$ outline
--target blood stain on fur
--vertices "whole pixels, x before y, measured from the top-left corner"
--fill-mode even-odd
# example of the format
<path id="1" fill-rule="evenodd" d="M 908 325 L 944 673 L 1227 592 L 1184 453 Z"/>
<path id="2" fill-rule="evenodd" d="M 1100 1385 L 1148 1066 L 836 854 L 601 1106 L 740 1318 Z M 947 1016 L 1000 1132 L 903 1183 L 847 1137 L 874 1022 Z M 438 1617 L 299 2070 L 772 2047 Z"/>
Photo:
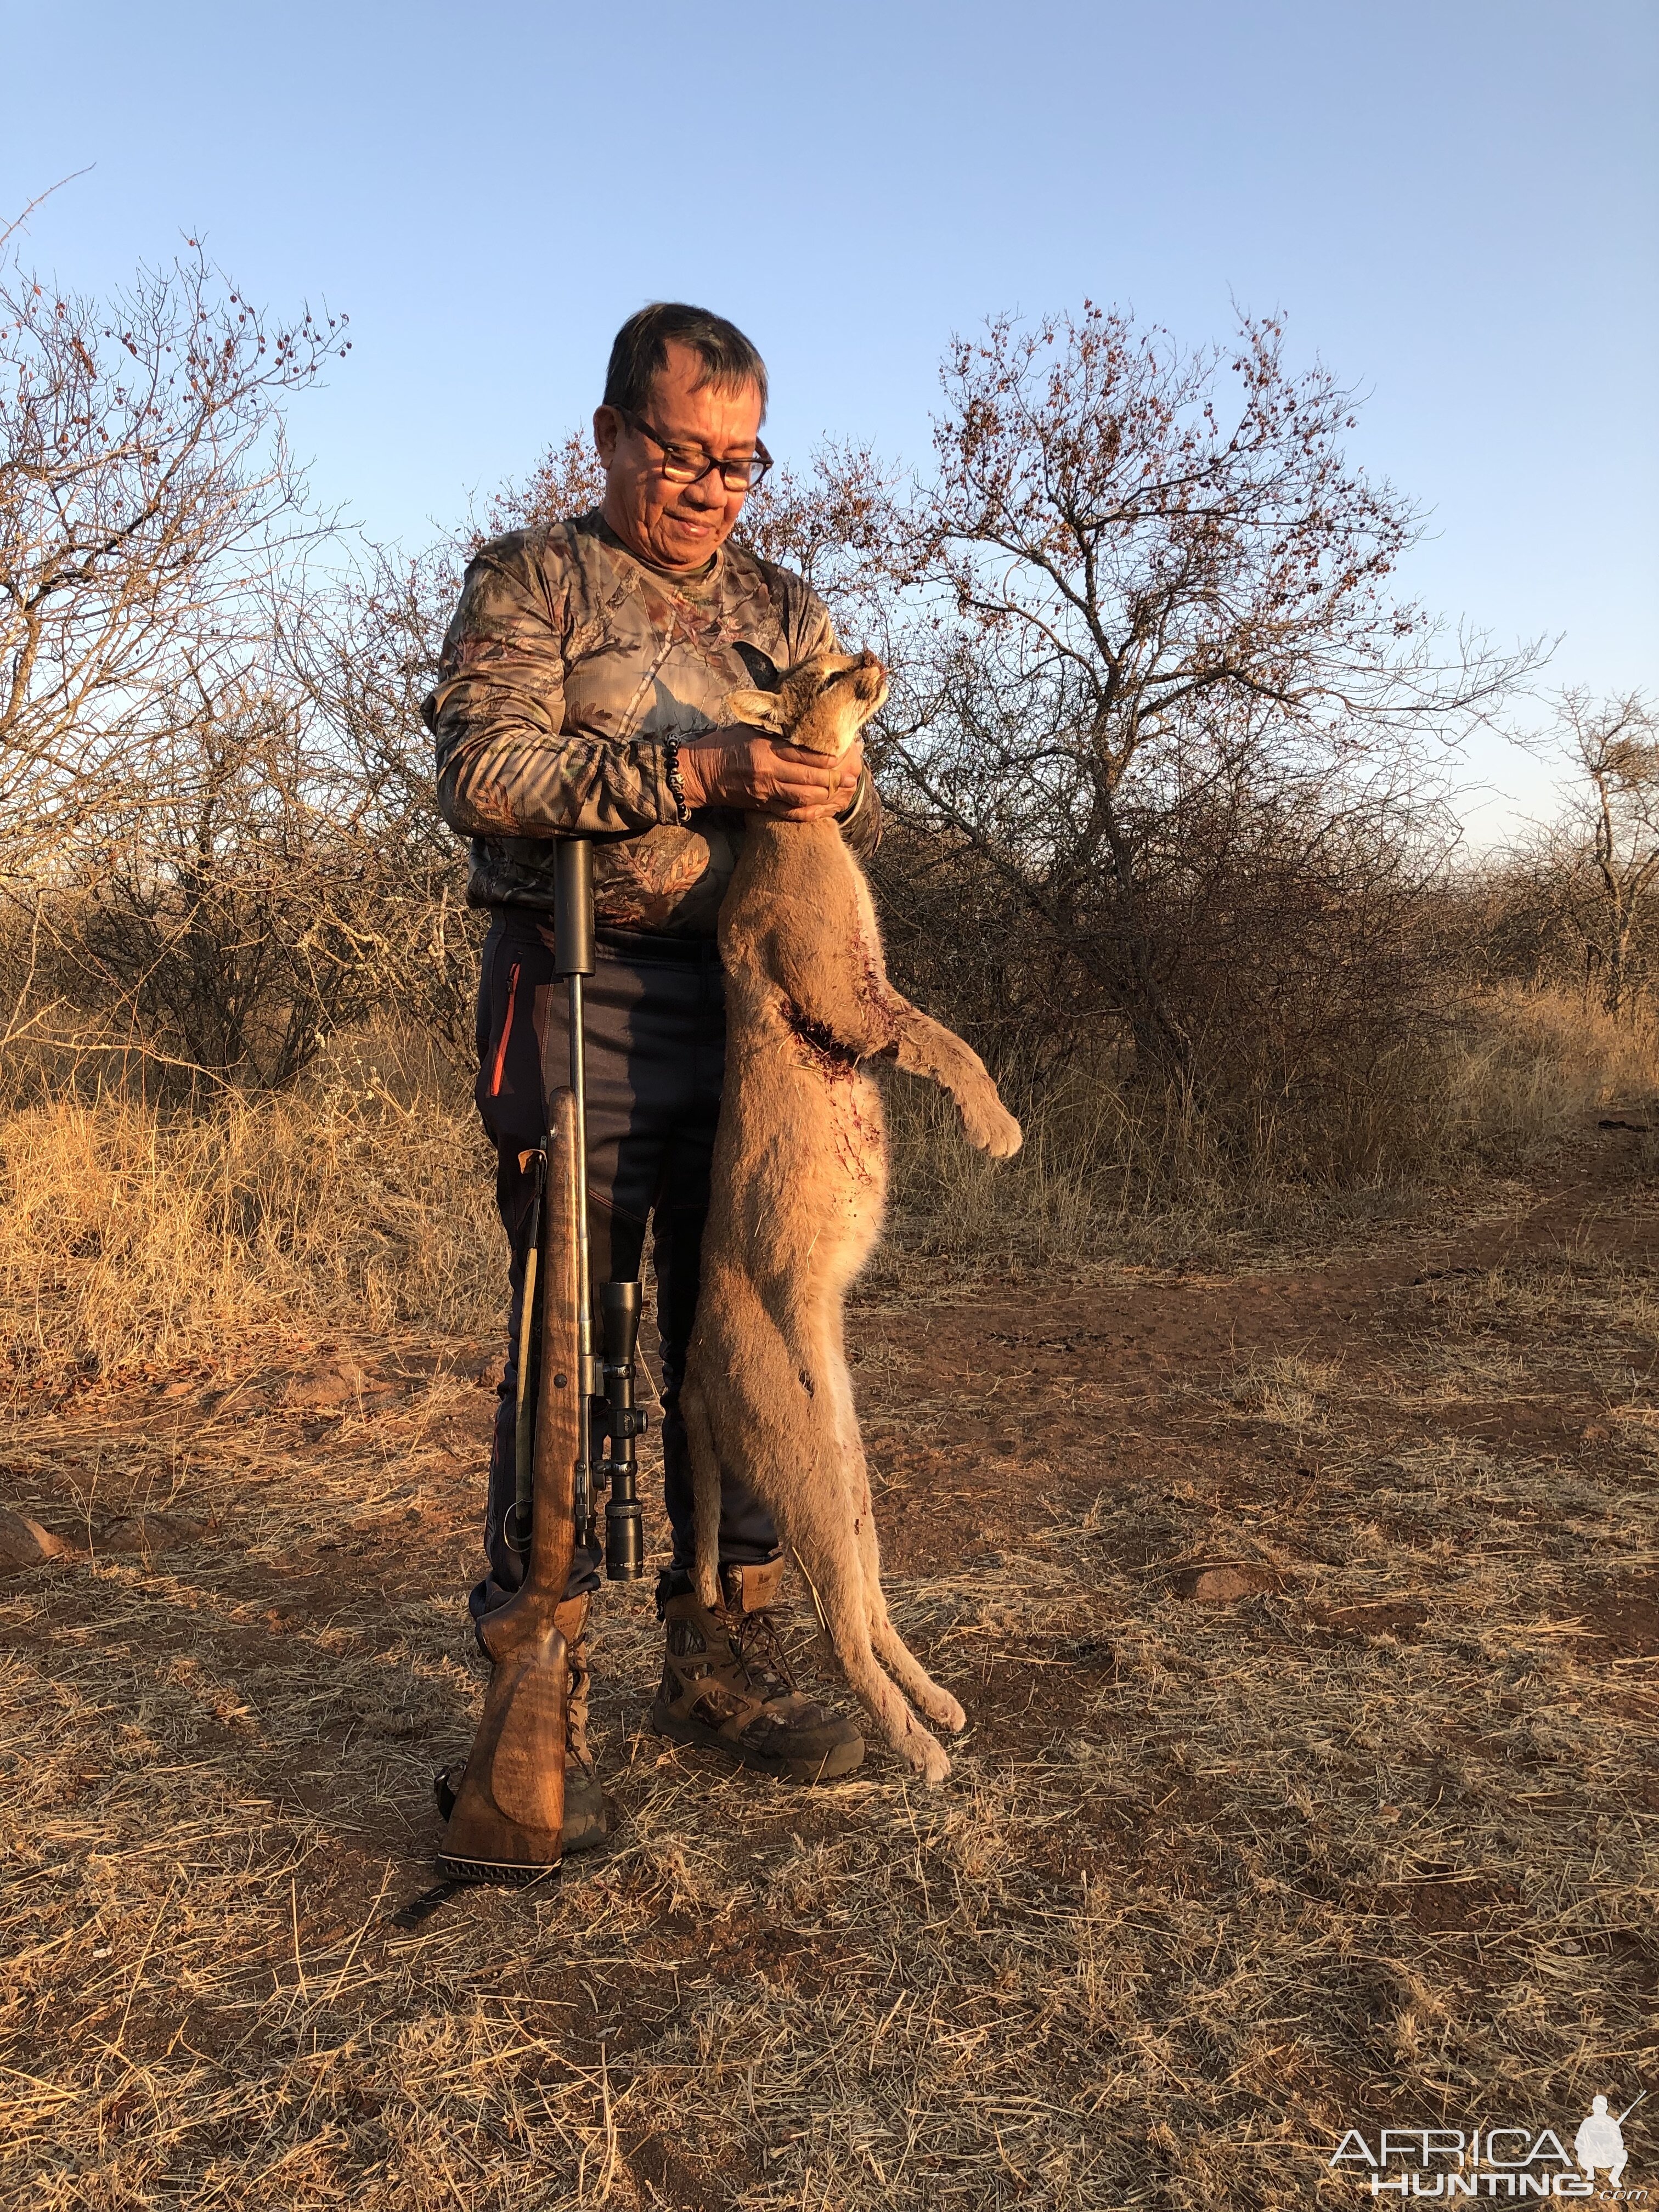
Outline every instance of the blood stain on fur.
<path id="1" fill-rule="evenodd" d="M 856 1049 L 837 1038 L 830 1026 L 806 1015 L 792 1003 L 785 1002 L 784 1015 L 788 1026 L 816 1059 L 826 1074 L 840 1078 L 851 1073 L 856 1068 L 860 1056 Z"/>

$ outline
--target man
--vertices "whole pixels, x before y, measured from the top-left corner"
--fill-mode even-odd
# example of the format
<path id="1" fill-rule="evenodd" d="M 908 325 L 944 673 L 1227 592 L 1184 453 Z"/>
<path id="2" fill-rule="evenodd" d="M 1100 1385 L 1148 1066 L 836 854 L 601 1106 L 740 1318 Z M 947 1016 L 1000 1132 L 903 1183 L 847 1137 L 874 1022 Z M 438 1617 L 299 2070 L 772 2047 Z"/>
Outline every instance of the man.
<path id="1" fill-rule="evenodd" d="M 478 1106 L 497 1151 L 497 1200 L 511 1247 L 508 1360 L 495 1426 L 485 1535 L 489 1571 L 470 1598 L 474 1623 L 520 1584 L 524 1565 L 502 1534 L 514 1492 L 514 1365 L 532 1196 L 518 1157 L 547 1127 L 541 1069 L 566 1066 L 565 992 L 554 975 L 552 840 L 574 832 L 593 838 L 599 971 L 587 986 L 588 1170 L 595 1280 L 637 1275 L 651 1219 L 663 1380 L 662 1440 L 673 1561 L 658 1583 L 667 1649 L 652 1724 L 767 1771 L 811 1780 L 847 1773 L 863 1756 L 861 1735 L 794 1690 L 771 1617 L 784 1571 L 771 1518 L 735 1478 L 723 1484 L 720 1544 L 724 1605 L 710 1614 L 691 1592 L 693 1477 L 678 1400 L 695 1309 L 724 1055 L 723 988 L 714 932 L 748 811 L 804 823 L 832 813 L 860 853 L 876 842 L 879 807 L 858 748 L 846 757 L 837 790 L 826 794 L 822 760 L 718 719 L 725 694 L 836 644 L 828 613 L 804 582 L 729 543 L 749 492 L 771 464 L 758 435 L 767 399 L 767 371 L 754 347 L 729 321 L 696 307 L 658 302 L 634 315 L 617 335 L 593 429 L 607 488 L 597 512 L 506 537 L 482 548 L 469 567 L 425 718 L 435 740 L 440 805 L 453 828 L 473 840 L 469 899 L 491 911 L 478 1009 Z M 572 1652 L 565 1849 L 597 1844 L 606 1823 L 587 1738 L 587 1620 L 600 1559 L 580 1548 L 558 1622 Z"/>

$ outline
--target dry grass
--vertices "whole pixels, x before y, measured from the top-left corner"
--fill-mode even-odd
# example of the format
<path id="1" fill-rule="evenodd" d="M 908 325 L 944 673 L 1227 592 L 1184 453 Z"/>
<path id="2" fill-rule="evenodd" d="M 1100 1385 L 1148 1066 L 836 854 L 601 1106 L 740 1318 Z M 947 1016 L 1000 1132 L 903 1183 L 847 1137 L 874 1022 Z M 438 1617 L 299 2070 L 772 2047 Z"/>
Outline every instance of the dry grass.
<path id="1" fill-rule="evenodd" d="M 271 1099 L 228 1095 L 208 1114 L 170 1113 L 112 1095 L 38 1099 L 0 1115 L 0 1297 L 12 1369 L 39 1383 L 78 1370 L 102 1375 L 263 1358 L 275 1336 L 299 1344 L 330 1328 L 471 1329 L 501 1303 L 501 1255 L 487 1154 L 465 1083 L 406 1039 L 374 1032 L 345 1042 L 300 1091 Z M 1401 1115 L 1416 1132 L 1387 1170 L 1338 1185 L 1224 1158 L 1202 1116 L 1139 1098 L 1109 1083 L 1073 1081 L 1026 1112 L 1027 1147 L 1013 1164 L 992 1163 L 967 1148 L 951 1110 L 932 1089 L 900 1081 L 890 1085 L 896 1195 L 890 1235 L 871 1286 L 949 1283 L 999 1269 L 1233 1264 L 1265 1247 L 1307 1254 L 1371 1237 L 1422 1207 L 1425 1188 L 1534 1164 L 1601 1103 L 1646 1100 L 1659 1091 L 1654 1033 L 1640 1025 L 1616 1024 L 1559 996 L 1513 994 L 1491 999 L 1437 1041 L 1408 1083 L 1395 1067 Z"/>
<path id="2" fill-rule="evenodd" d="M 73 1366 L 104 1375 L 209 1358 L 219 1363 L 331 1324 L 382 1330 L 414 1320 L 440 1328 L 475 1326 L 501 1302 L 499 1243 L 489 1157 L 469 1103 L 453 1088 L 352 1054 L 295 1095 L 252 1100 L 230 1096 L 207 1115 L 172 1114 L 113 1097 L 21 1106 L 0 1122 L 0 1309 L 10 1318 L 10 1362 L 38 1380 Z"/>
<path id="3" fill-rule="evenodd" d="M 1149 1393 L 1124 1376 L 1073 1427 L 1122 1459 L 1106 1484 L 1005 1380 L 1030 1353 L 994 1351 L 973 1374 L 883 1356 L 902 1314 L 866 1317 L 864 1395 L 889 1529 L 931 1489 L 965 1500 L 925 1542 L 930 1571 L 894 1579 L 904 1631 L 967 1700 L 975 1727 L 946 1793 L 921 1794 L 886 1758 L 822 1795 L 734 1776 L 639 1732 L 658 1655 L 645 1586 L 605 1592 L 599 1668 L 602 1765 L 623 1812 L 615 1848 L 537 1896 L 465 1893 L 416 1929 L 390 1918 L 429 1878 L 428 1769 L 465 1740 L 479 1682 L 458 1629 L 488 1403 L 460 1358 L 414 1360 L 402 1342 L 358 1345 L 377 1395 L 320 1415 L 250 1387 L 161 1413 L 150 1400 L 73 1399 L 13 1435 L 10 1494 L 79 1539 L 83 1556 L 10 1584 L 0 1723 L 7 1765 L 4 2196 L 41 2207 L 1271 2207 L 1360 2201 L 1323 2163 L 1347 2124 L 1575 2123 L 1599 2087 L 1630 2095 L 1655 2058 L 1656 1640 L 1629 1627 L 1656 1580 L 1653 1430 L 1637 1417 L 1659 1338 L 1659 1273 L 1638 1255 L 1609 1266 L 1581 1247 L 1401 1287 L 1336 1356 L 1225 1344 Z M 1503 1353 L 1569 1406 L 1633 1408 L 1587 1456 L 1503 1434 L 1516 1395 Z M 1183 1560 L 1245 1563 L 1274 1587 L 1229 1607 L 1176 1595 Z M 1474 1437 L 1435 1426 L 1437 1364 L 1461 1346 L 1475 1364 Z M 989 1310 L 969 1340 L 1008 1344 Z"/>
<path id="4" fill-rule="evenodd" d="M 1068 1267 L 1103 1259 L 1193 1267 L 1231 1263 L 1264 1245 L 1316 1253 L 1420 1211 L 1426 1194 L 1486 1176 L 1532 1172 L 1601 1108 L 1635 1106 L 1642 1115 L 1659 1091 L 1659 1032 L 1649 1018 L 1617 1023 L 1563 993 L 1498 990 L 1466 1005 L 1455 1019 L 1405 1039 L 1342 1090 L 1322 1091 L 1300 1111 L 1261 1097 L 1205 1115 L 1177 1102 L 1150 1098 L 1097 1072 L 1075 1073 L 1034 1103 L 1021 1103 L 1027 1146 L 1012 1164 L 991 1163 L 966 1146 L 949 1108 L 936 1094 L 899 1081 L 890 1086 L 896 1194 L 894 1248 L 947 1263 L 972 1254 L 991 1266 Z"/>
<path id="5" fill-rule="evenodd" d="M 1273 1355 L 1261 1360 L 1249 1360 L 1224 1386 L 1229 1401 L 1250 1416 L 1300 1431 L 1321 1419 L 1322 1407 L 1340 1378 L 1341 1361 L 1320 1360 L 1293 1353 Z"/>
<path id="6" fill-rule="evenodd" d="M 1659 1276 L 1644 1185 L 1561 1238 L 1526 1229 L 1526 1193 L 1487 1194 L 1485 1220 L 1425 1261 L 1423 1229 L 1375 1232 L 1363 1264 L 1171 1279 L 1095 1261 L 1087 1290 L 1054 1279 L 917 1307 L 897 1269 L 855 1316 L 860 1388 L 901 1626 L 969 1707 L 973 1727 L 945 1793 L 921 1793 L 884 1754 L 823 1794 L 735 1775 L 641 1730 L 659 1656 L 647 1583 L 605 1592 L 597 1674 L 602 1771 L 621 1810 L 613 1850 L 536 1893 L 461 1893 L 413 1928 L 391 1917 L 431 1881 L 430 1769 L 466 1743 L 481 1686 L 459 1621 L 476 1550 L 498 1258 L 484 1179 L 462 1110 L 411 1121 L 391 1079 L 196 1128 L 70 1107 L 7 1125 L 6 1329 L 45 1350 L 15 1402 L 0 1496 L 73 1540 L 75 1554 L 0 1583 L 3 1992 L 0 1994 L 0 2200 L 68 2212 L 173 2205 L 529 2212 L 588 2207 L 1108 2211 L 1134 2205 L 1238 2212 L 1370 2200 L 1324 2164 L 1342 2128 L 1509 2122 L 1571 2130 L 1598 2089 L 1627 2103 L 1659 2058 L 1654 1866 L 1659 1647 Z M 1240 1567 L 1255 1594 L 1218 1606 L 1178 1595 L 1209 1564 Z M 103 1379 L 31 1388 L 77 1341 L 99 1352 Z M 1519 1116 L 1536 1133 L 1569 1112 L 1558 1097 Z M 1659 2166 L 1638 2118 L 1631 2180 Z"/>
<path id="7" fill-rule="evenodd" d="M 1530 1164 L 1600 1107 L 1649 1101 L 1659 1091 L 1659 1034 L 1650 1009 L 1618 1023 L 1576 996 L 1561 991 L 1501 989 L 1476 1000 L 1457 1030 L 1447 1068 L 1444 1154 L 1454 1158 L 1464 1145 L 1510 1163 Z"/>

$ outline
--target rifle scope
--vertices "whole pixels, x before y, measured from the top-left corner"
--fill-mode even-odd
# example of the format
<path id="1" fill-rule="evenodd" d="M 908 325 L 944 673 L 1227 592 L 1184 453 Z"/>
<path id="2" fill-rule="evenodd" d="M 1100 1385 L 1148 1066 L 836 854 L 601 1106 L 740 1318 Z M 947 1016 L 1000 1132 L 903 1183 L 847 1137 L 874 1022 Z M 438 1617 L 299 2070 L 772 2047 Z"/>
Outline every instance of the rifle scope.
<path id="1" fill-rule="evenodd" d="M 605 1407 L 604 1429 L 609 1446 L 599 1473 L 608 1482 L 610 1493 L 606 1509 L 605 1568 L 607 1579 L 637 1579 L 644 1573 L 642 1514 L 636 1493 L 635 1440 L 647 1427 L 647 1414 L 634 1404 L 635 1362 L 641 1314 L 641 1285 L 637 1280 L 611 1281 L 600 1285 Z"/>

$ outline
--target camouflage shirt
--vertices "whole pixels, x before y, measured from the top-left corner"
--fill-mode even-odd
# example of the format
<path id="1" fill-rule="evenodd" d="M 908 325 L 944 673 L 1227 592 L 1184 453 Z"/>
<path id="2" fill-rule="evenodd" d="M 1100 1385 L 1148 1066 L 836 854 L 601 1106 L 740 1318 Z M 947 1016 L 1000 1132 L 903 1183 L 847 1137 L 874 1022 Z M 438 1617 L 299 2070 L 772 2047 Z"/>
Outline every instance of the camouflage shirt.
<path id="1" fill-rule="evenodd" d="M 577 830 L 594 837 L 596 912 L 601 923 L 628 928 L 711 937 L 743 833 L 742 813 L 708 808 L 684 817 L 667 781 L 668 739 L 689 739 L 719 726 L 725 694 L 758 678 L 738 647 L 756 649 L 779 669 L 836 644 L 827 610 L 801 580 L 728 542 L 700 579 L 672 578 L 634 558 L 598 513 L 497 538 L 471 561 L 444 642 L 439 684 L 422 709 L 435 741 L 439 805 L 451 827 L 473 841 L 469 897 L 475 905 L 552 908 L 551 836 Z M 842 825 L 855 851 L 871 850 L 879 832 L 879 805 L 866 773 Z"/>

